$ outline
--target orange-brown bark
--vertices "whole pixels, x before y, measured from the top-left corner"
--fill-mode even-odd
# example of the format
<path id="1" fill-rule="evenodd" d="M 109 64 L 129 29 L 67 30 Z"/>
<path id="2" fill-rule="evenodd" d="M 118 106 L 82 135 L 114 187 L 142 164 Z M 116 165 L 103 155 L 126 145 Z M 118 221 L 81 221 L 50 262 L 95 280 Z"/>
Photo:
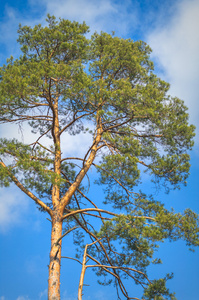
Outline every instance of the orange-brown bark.
<path id="1" fill-rule="evenodd" d="M 55 151 L 54 168 L 54 172 L 57 177 L 53 185 L 52 190 L 53 217 L 52 218 L 51 242 L 50 260 L 49 269 L 48 292 L 48 300 L 60 300 L 60 280 L 61 258 L 61 249 L 62 239 L 61 241 L 62 233 L 62 217 L 59 206 L 60 200 L 60 195 L 59 178 L 61 171 L 61 159 L 60 140 L 59 129 L 58 106 L 58 97 L 54 100 L 53 109 L 53 121 L 52 134 L 54 141 Z"/>
<path id="2" fill-rule="evenodd" d="M 58 176 L 60 175 L 61 171 L 61 158 L 60 141 L 59 126 L 58 107 L 58 98 L 56 98 L 53 107 L 53 123 L 52 134 L 54 141 L 55 150 L 54 169 L 54 173 Z M 59 181 L 58 177 L 55 181 L 55 184 L 53 184 L 52 193 L 52 200 L 53 206 L 54 208 L 58 206 L 59 206 L 60 195 Z"/>
<path id="3" fill-rule="evenodd" d="M 51 242 L 50 260 L 49 269 L 48 291 L 48 300 L 60 300 L 60 279 L 61 259 L 61 248 L 62 240 L 60 239 L 62 235 L 62 221 L 60 220 L 60 216 L 56 216 L 52 221 Z"/>

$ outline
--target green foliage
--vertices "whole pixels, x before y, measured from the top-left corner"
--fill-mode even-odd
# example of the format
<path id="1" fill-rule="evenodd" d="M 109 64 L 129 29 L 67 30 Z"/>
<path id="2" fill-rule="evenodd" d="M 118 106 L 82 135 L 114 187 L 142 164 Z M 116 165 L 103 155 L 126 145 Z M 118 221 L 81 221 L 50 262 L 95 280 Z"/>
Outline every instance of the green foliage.
<path id="1" fill-rule="evenodd" d="M 10 182 L 14 182 L 23 190 L 32 192 L 55 213 L 58 207 L 52 203 L 52 190 L 56 187 L 59 191 L 59 203 L 62 203 L 71 186 L 75 186 L 74 192 L 65 208 L 65 231 L 78 227 L 73 231 L 75 244 L 78 248 L 77 257 L 81 256 L 85 245 L 84 236 L 88 235 L 92 241 L 99 241 L 88 248 L 88 253 L 96 264 L 112 266 L 113 280 L 105 267 L 94 268 L 98 276 L 104 276 L 103 284 L 113 283 L 128 300 L 128 294 L 124 287 L 122 280 L 128 278 L 143 286 L 144 299 L 175 299 L 165 286 L 168 276 L 162 279 L 148 280 L 147 267 L 151 264 L 161 263 L 160 258 L 154 258 L 154 254 L 160 243 L 167 239 L 171 241 L 183 239 L 191 249 L 199 244 L 199 220 L 197 215 L 188 208 L 183 214 L 165 209 L 164 205 L 141 192 L 137 193 L 136 187 L 140 182 L 143 172 L 150 174 L 152 181 L 159 185 L 163 184 L 168 192 L 172 188 L 180 188 L 180 184 L 185 184 L 189 173 L 189 151 L 193 147 L 194 126 L 189 124 L 187 109 L 182 100 L 168 96 L 169 85 L 153 73 L 153 64 L 150 58 L 151 49 L 145 42 L 123 39 L 103 32 L 93 34 L 90 40 L 84 36 L 89 31 L 85 23 L 81 24 L 62 19 L 56 21 L 55 17 L 48 15 L 46 28 L 40 25 L 19 27 L 19 36 L 18 41 L 21 45 L 22 54 L 18 59 L 10 58 L 0 70 L 0 122 L 19 124 L 23 122 L 36 136 L 34 142 L 28 145 L 15 139 L 0 139 L 0 182 L 2 186 L 9 186 Z M 73 153 L 67 156 L 63 151 L 61 138 L 66 132 L 72 135 L 86 133 L 92 135 L 92 143 L 88 147 L 88 152 L 79 157 L 74 157 Z M 88 198 L 86 178 L 93 163 L 99 174 L 97 183 L 103 185 L 105 190 L 105 199 L 97 203 Z M 82 210 L 91 206 L 94 209 L 105 207 L 102 203 L 108 204 L 112 211 L 90 213 Z M 97 217 L 100 223 L 92 223 L 93 217 Z M 49 138 L 49 143 L 42 142 L 42 138 Z M 40 209 L 46 211 L 46 207 L 39 203 Z M 67 216 L 77 210 L 78 214 Z M 96 165 L 93 158 L 97 158 Z M 85 175 L 79 180 L 81 174 Z"/>
<path id="2" fill-rule="evenodd" d="M 167 275 L 165 278 L 157 280 L 154 280 L 145 290 L 144 295 L 146 300 L 152 300 L 150 299 L 159 300 L 167 299 L 176 300 L 175 294 L 169 292 L 165 285 L 167 280 L 172 278 L 172 275 L 167 274 Z M 163 297 L 164 295 L 164 299 Z"/>

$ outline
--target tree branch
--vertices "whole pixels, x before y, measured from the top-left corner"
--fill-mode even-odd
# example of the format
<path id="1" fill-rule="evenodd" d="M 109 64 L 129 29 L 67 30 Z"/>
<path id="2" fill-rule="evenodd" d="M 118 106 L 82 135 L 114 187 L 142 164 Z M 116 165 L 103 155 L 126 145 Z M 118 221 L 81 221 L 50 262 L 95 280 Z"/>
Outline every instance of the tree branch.
<path id="1" fill-rule="evenodd" d="M 51 217 L 52 217 L 53 213 L 51 209 L 42 201 L 38 198 L 31 192 L 23 186 L 15 176 L 11 173 L 3 162 L 0 162 L 0 163 L 4 169 L 6 169 L 7 172 L 9 176 L 16 185 L 19 188 L 27 195 L 32 199 L 40 206 L 46 211 L 48 212 Z"/>
<path id="2" fill-rule="evenodd" d="M 83 213 L 89 211 L 93 211 L 106 213 L 114 216 L 120 216 L 117 214 L 113 213 L 106 210 L 95 208 L 86 208 L 84 209 L 76 210 L 69 213 L 63 216 L 62 219 L 63 220 L 69 217 L 79 213 Z"/>
<path id="3" fill-rule="evenodd" d="M 59 238 L 55 244 L 58 245 L 60 240 L 64 238 L 62 237 L 64 237 L 68 234 L 74 230 L 78 228 L 78 226 L 73 226 L 75 227 L 71 228 L 67 231 Z"/>

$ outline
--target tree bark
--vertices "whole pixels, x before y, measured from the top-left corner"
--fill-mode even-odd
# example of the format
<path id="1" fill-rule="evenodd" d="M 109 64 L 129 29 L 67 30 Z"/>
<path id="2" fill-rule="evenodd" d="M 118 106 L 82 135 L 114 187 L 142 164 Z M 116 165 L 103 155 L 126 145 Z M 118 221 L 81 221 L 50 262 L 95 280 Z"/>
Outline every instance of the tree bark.
<path id="1" fill-rule="evenodd" d="M 84 252 L 82 265 L 82 269 L 80 277 L 79 285 L 78 290 L 78 300 L 82 300 L 82 294 L 83 288 L 84 278 L 86 269 L 86 265 L 87 249 L 88 245 L 86 245 L 85 248 Z"/>
<path id="2" fill-rule="evenodd" d="M 58 242 L 59 237 L 60 239 L 62 235 L 62 227 L 63 221 L 59 218 L 53 218 L 52 221 L 51 242 L 50 260 L 49 269 L 48 291 L 48 300 L 60 300 L 60 279 L 61 259 L 61 246 L 62 242 L 61 238 Z"/>

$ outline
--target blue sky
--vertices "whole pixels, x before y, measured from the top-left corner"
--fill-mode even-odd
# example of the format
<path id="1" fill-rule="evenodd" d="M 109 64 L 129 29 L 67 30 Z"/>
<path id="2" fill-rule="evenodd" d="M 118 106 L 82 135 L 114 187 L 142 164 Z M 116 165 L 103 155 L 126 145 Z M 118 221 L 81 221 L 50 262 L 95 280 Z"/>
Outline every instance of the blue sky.
<path id="1" fill-rule="evenodd" d="M 139 39 L 146 41 L 153 49 L 152 57 L 156 67 L 156 73 L 171 84 L 170 93 L 184 100 L 189 109 L 190 117 L 190 122 L 194 124 L 199 128 L 198 82 L 199 74 L 199 62 L 198 58 L 199 48 L 199 22 L 198 18 L 199 12 L 199 0 L 136 1 L 128 0 L 100 0 L 96 1 L 86 0 L 33 0 L 25 1 L 0 1 L 0 64 L 2 65 L 10 55 L 17 57 L 20 53 L 19 48 L 16 42 L 18 24 L 33 26 L 38 23 L 45 24 L 46 13 L 53 14 L 57 17 L 67 18 L 71 20 L 84 21 L 90 26 L 91 32 L 103 30 L 108 32 L 115 31 L 116 35 L 126 38 Z M 0 270 L 0 300 L 28 300 L 47 299 L 48 254 L 50 247 L 50 222 L 46 220 L 46 216 L 38 211 L 32 202 L 13 186 L 9 189 L 0 189 L 0 237 L 1 241 Z M 176 295 L 179 300 L 197 300 L 199 292 L 199 249 L 195 253 L 189 252 L 182 241 L 177 243 L 164 243 L 159 250 L 165 264 L 151 271 L 161 275 L 173 271 L 175 275 L 169 285 L 172 291 L 176 291 Z M 198 185 L 199 163 L 199 137 L 197 128 L 194 148 L 191 154 L 191 172 L 188 182 L 188 186 L 167 195 L 161 192 L 155 196 L 164 203 L 169 207 L 173 207 L 178 211 L 183 211 L 187 206 L 199 213 L 199 198 Z M 73 300 L 77 299 L 76 293 L 80 270 L 74 262 L 62 261 L 62 282 L 61 287 L 63 300 Z M 100 300 L 117 299 L 113 288 L 98 286 L 93 275 L 88 272 L 85 282 L 91 285 L 85 289 L 84 300 Z M 87 139 L 76 141 L 68 138 L 67 143 L 68 152 L 72 153 L 81 147 L 82 152 L 87 143 Z M 0 136 L 19 136 L 18 128 L 11 129 L 9 126 L 0 128 Z M 63 243 L 63 255 L 68 255 L 72 252 L 71 241 L 68 237 Z M 130 287 L 134 292 L 134 287 Z"/>

